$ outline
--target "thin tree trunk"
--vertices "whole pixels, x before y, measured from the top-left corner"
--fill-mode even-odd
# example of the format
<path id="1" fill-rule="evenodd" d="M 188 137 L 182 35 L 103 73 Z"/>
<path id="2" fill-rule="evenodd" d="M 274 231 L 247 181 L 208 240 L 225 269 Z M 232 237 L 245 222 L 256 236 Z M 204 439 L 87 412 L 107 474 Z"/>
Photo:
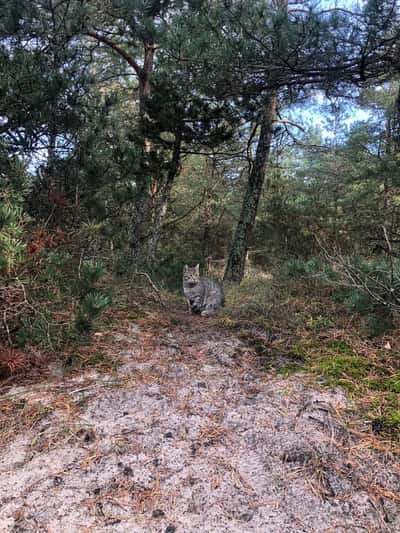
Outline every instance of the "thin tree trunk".
<path id="1" fill-rule="evenodd" d="M 161 238 L 162 229 L 162 225 L 166 215 L 169 201 L 174 181 L 180 170 L 181 160 L 181 155 L 182 133 L 180 126 L 175 135 L 175 139 L 172 158 L 166 180 L 163 186 L 157 207 L 154 222 L 150 239 L 150 257 L 153 265 L 157 260 L 157 253 L 159 242 Z"/>
<path id="2" fill-rule="evenodd" d="M 394 136 L 393 143 L 393 147 L 396 154 L 400 152 L 400 84 L 398 85 L 394 109 L 394 127 L 393 138 Z"/>
<path id="3" fill-rule="evenodd" d="M 211 197 L 210 192 L 207 192 L 204 205 L 204 218 L 203 243 L 203 257 L 206 263 L 209 257 L 210 253 L 210 241 L 211 219 Z"/>
<path id="4" fill-rule="evenodd" d="M 210 239 L 211 235 L 212 215 L 212 211 L 211 204 L 212 198 L 211 187 L 209 186 L 207 191 L 205 195 L 204 208 L 204 226 L 202 243 L 202 247 L 203 257 L 207 265 L 210 253 Z M 216 167 L 215 159 L 213 158 L 207 160 L 207 175 L 211 180 L 211 185 L 213 185 L 215 177 Z"/>
<path id="5" fill-rule="evenodd" d="M 253 231 L 258 207 L 264 182 L 266 167 L 269 157 L 273 135 L 273 124 L 276 116 L 277 96 L 274 92 L 267 100 L 264 105 L 260 131 L 255 159 L 252 167 L 250 173 L 238 223 L 231 246 L 227 265 L 224 276 L 224 280 L 228 281 L 241 282 L 243 278 L 245 269 L 246 256 Z"/>
<path id="6" fill-rule="evenodd" d="M 145 50 L 143 67 L 139 73 L 139 110 L 140 132 L 143 139 L 141 172 L 142 174 L 133 207 L 132 221 L 130 235 L 131 261 L 135 264 L 139 264 L 144 262 L 146 258 L 144 248 L 144 229 L 151 216 L 152 204 L 149 190 L 151 179 L 151 174 L 150 161 L 153 148 L 153 144 L 147 134 L 146 115 L 146 99 L 151 96 L 151 79 L 154 63 L 154 43 L 148 41 L 145 45 Z"/>

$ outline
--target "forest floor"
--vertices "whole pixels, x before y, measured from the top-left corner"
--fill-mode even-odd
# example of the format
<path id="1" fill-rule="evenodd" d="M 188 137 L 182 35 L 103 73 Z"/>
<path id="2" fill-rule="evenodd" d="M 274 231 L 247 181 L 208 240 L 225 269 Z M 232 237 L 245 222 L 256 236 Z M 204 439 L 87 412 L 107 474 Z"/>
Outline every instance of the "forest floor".
<path id="1" fill-rule="evenodd" d="M 121 311 L 114 314 L 112 326 L 96 333 L 89 351 L 79 353 L 80 366 L 67 368 L 58 362 L 18 383 L 6 382 L 1 386 L 0 532 L 119 532 L 208 533 L 239 532 L 279 533 L 318 532 L 400 532 L 400 468 L 397 453 L 367 430 L 353 409 L 351 401 L 339 387 L 324 388 L 302 372 L 288 376 L 266 368 L 252 342 L 233 328 L 224 327 L 220 318 L 189 317 L 181 303 L 168 310 L 150 311 L 141 317 Z M 257 339 L 264 338 L 265 350 L 277 340 L 268 332 L 256 328 Z"/>

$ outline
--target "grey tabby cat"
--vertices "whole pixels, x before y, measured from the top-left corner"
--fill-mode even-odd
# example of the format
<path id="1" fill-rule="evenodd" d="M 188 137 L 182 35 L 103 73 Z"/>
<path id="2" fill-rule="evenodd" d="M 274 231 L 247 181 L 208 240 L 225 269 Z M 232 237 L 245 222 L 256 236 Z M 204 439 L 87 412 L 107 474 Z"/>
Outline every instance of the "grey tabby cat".
<path id="1" fill-rule="evenodd" d="M 191 267 L 185 265 L 183 272 L 183 289 L 185 297 L 187 301 L 189 312 L 200 314 L 203 316 L 208 316 L 214 314 L 220 307 L 224 305 L 224 295 L 222 286 L 219 282 L 208 277 L 200 277 L 199 266 Z"/>

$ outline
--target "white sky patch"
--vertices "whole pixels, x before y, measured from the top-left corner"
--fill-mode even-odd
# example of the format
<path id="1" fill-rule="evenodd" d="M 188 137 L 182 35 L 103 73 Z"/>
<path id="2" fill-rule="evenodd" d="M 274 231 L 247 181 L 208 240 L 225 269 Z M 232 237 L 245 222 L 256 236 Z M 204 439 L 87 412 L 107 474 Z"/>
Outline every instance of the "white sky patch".
<path id="1" fill-rule="evenodd" d="M 352 9 L 361 8 L 365 1 L 366 0 L 322 0 L 318 3 L 318 7 L 325 9 L 339 8 L 348 9 Z"/>
<path id="2" fill-rule="evenodd" d="M 344 123 L 347 125 L 351 125 L 355 123 L 355 122 L 366 121 L 371 117 L 371 112 L 361 108 L 354 107 L 353 113 L 349 118 L 345 119 Z"/>
<path id="3" fill-rule="evenodd" d="M 291 120 L 303 128 L 306 134 L 315 131 L 319 132 L 323 140 L 334 138 L 336 136 L 341 136 L 350 130 L 351 126 L 358 122 L 368 121 L 372 115 L 370 111 L 357 105 L 356 103 L 343 100 L 332 101 L 327 98 L 322 91 L 315 91 L 310 97 L 307 102 L 295 105 L 285 113 L 285 117 Z M 298 129 L 292 129 L 293 133 L 298 134 Z M 336 114 L 334 109 L 333 103 L 336 105 Z"/>

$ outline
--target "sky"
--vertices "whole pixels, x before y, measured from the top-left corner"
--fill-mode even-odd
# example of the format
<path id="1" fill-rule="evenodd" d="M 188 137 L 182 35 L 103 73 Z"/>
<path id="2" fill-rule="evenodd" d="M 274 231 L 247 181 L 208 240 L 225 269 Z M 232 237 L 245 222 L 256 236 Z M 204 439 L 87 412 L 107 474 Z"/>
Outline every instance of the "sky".
<path id="1" fill-rule="evenodd" d="M 342 8 L 348 8 L 346 9 L 353 8 L 359 6 L 361 6 L 364 2 L 364 0 L 360 1 L 360 0 L 357 1 L 353 0 L 320 0 L 319 4 L 323 8 L 331 8 L 335 7 Z"/>
<path id="2" fill-rule="evenodd" d="M 290 117 L 306 129 L 317 128 L 321 130 L 323 138 L 327 139 L 335 137 L 332 129 L 333 113 L 330 114 L 328 110 L 329 106 L 329 101 L 321 91 L 315 91 L 306 105 L 296 106 L 290 111 Z M 369 112 L 354 104 L 346 104 L 346 112 L 342 124 L 349 128 L 357 122 L 367 120 L 370 116 Z M 340 8 L 347 9 L 355 9 L 363 4 L 366 0 L 315 0 L 315 4 L 317 8 L 322 9 Z"/>
<path id="3" fill-rule="evenodd" d="M 329 107 L 330 101 L 320 92 L 316 92 L 310 98 L 306 104 L 294 106 L 285 114 L 285 118 L 289 118 L 304 128 L 305 131 L 316 130 L 320 130 L 322 138 L 326 140 L 336 137 L 333 125 L 335 116 L 333 111 L 330 111 Z M 371 116 L 370 112 L 354 104 L 347 103 L 344 107 L 340 122 L 342 131 L 346 129 L 350 129 L 352 125 L 358 122 L 367 120 Z M 297 134 L 298 130 L 294 129 L 293 133 Z"/>

